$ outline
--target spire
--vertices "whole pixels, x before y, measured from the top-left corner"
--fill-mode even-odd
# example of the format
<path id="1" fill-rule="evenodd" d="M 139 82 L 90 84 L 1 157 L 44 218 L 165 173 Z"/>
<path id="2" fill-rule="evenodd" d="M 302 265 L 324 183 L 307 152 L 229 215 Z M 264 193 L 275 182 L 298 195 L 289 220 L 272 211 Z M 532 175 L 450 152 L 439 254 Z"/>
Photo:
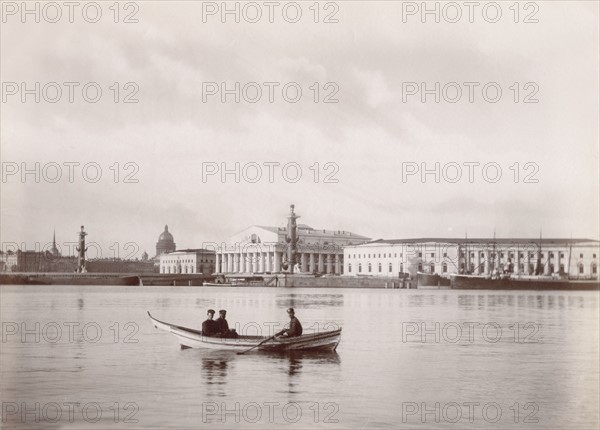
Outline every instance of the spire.
<path id="1" fill-rule="evenodd" d="M 53 249 L 56 249 L 55 232 L 55 228 L 53 231 Z"/>
<path id="2" fill-rule="evenodd" d="M 165 225 L 165 232 L 168 232 L 168 225 Z"/>

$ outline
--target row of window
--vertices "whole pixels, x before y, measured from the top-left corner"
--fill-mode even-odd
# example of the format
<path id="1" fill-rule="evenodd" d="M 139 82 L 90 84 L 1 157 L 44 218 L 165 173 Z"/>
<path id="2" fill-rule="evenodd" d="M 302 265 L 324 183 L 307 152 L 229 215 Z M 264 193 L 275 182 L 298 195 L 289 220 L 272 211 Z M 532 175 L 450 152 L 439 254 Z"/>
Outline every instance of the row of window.
<path id="1" fill-rule="evenodd" d="M 382 258 L 382 254 L 372 254 L 348 254 L 348 259 L 367 258 L 371 258 L 371 255 L 375 258 Z M 383 258 L 392 258 L 392 257 L 392 253 L 383 253 Z M 505 254 L 506 253 L 502 252 L 498 254 L 500 258 L 505 258 Z M 555 253 L 550 251 L 549 258 L 555 258 Z M 529 257 L 532 258 L 536 258 L 536 254 L 530 252 Z M 508 253 L 508 258 L 514 258 L 514 253 Z M 435 258 L 436 254 L 434 253 L 430 253 L 430 258 Z M 494 258 L 498 255 L 495 253 L 490 253 L 491 257 Z M 422 258 L 424 253 L 418 252 L 418 257 Z M 475 257 L 475 253 L 471 252 L 469 257 L 474 258 Z M 578 258 L 583 259 L 584 258 L 584 254 L 580 253 Z M 519 258 L 524 258 L 524 253 L 519 253 Z M 565 258 L 565 254 L 560 252 L 560 258 Z M 545 254 L 541 252 L 540 257 L 545 259 Z M 485 257 L 485 253 L 481 252 L 479 257 Z M 447 253 L 443 253 L 443 259 L 448 257 Z M 397 258 L 398 253 L 394 253 L 393 258 Z M 597 254 L 593 254 L 593 259 L 597 258 Z M 461 252 L 461 257 L 464 257 L 464 252 Z M 399 253 L 400 258 L 402 258 L 402 253 Z"/>
<path id="2" fill-rule="evenodd" d="M 192 259 L 185 259 L 181 260 L 177 259 L 170 259 L 168 260 L 162 260 L 162 263 L 193 263 L 196 262 Z M 209 262 L 209 259 L 200 259 L 199 262 Z"/>
<path id="3" fill-rule="evenodd" d="M 597 265 L 594 261 L 591 265 L 590 271 L 592 275 L 596 275 L 598 271 Z M 581 262 L 578 266 L 578 270 L 579 274 L 585 274 L 585 266 Z M 535 272 L 535 264 L 529 264 L 528 271 L 529 275 Z M 446 263 L 443 263 L 441 268 L 443 273 L 448 273 L 448 267 Z M 429 273 L 435 273 L 435 264 L 429 264 Z M 560 263 L 559 270 L 560 273 L 565 273 L 565 265 Z M 392 263 L 388 263 L 388 273 L 393 273 L 393 267 Z M 476 270 L 474 263 L 470 263 L 470 272 L 474 273 Z M 367 263 L 367 272 L 372 273 L 372 263 Z M 423 264 L 419 262 L 417 269 L 419 272 L 423 272 Z M 519 272 L 524 272 L 525 268 L 525 264 L 519 264 Z M 377 268 L 379 273 L 381 273 L 383 268 L 382 263 L 378 263 Z M 554 273 L 555 266 L 551 263 L 549 267 L 549 272 Z M 358 273 L 362 273 L 362 263 L 358 263 Z M 352 273 L 352 264 L 348 263 L 348 273 Z M 400 263 L 399 272 L 404 272 L 403 263 Z M 480 265 L 479 269 L 479 273 L 483 273 L 483 269 Z M 461 264 L 461 269 L 464 269 L 464 264 Z M 512 271 L 512 267 L 511 269 L 508 271 Z"/>

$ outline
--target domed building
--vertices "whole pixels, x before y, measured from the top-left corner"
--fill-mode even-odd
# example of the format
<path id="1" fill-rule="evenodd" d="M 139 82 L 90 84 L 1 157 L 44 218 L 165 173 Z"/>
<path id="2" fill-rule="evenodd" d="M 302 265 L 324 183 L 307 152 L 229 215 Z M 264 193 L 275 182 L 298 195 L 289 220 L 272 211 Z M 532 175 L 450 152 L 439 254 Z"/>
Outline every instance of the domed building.
<path id="1" fill-rule="evenodd" d="M 158 239 L 156 246 L 156 257 L 158 257 L 162 254 L 175 251 L 176 249 L 176 245 L 174 239 L 172 235 L 168 230 L 168 225 L 165 225 L 165 229 L 160 235 Z"/>

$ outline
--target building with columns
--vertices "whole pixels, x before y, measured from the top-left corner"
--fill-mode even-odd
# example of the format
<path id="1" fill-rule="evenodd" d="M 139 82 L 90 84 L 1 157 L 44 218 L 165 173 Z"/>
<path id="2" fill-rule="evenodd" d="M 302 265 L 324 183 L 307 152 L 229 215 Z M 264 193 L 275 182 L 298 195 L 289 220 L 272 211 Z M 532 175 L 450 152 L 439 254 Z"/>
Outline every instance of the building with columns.
<path id="1" fill-rule="evenodd" d="M 373 276 L 397 277 L 401 273 L 408 273 L 414 278 L 417 272 L 443 275 L 449 275 L 453 273 L 488 274 L 497 272 L 525 275 L 541 274 L 552 275 L 567 275 L 574 279 L 599 279 L 599 265 L 600 241 L 584 239 L 467 239 L 420 238 L 416 239 L 379 240 L 360 245 L 348 246 L 344 248 L 344 274 L 348 276 L 368 275 Z"/>
<path id="2" fill-rule="evenodd" d="M 296 261 L 292 262 L 288 261 L 289 236 L 287 227 L 251 226 L 231 237 L 227 242 L 222 244 L 217 253 L 216 272 L 226 274 L 256 274 L 285 273 L 289 272 L 290 264 L 294 264 L 294 273 L 317 274 L 332 274 L 339 275 L 343 273 L 344 261 L 344 247 L 368 242 L 371 239 L 347 231 L 315 229 L 307 225 L 297 224 L 297 242 L 295 248 Z"/>

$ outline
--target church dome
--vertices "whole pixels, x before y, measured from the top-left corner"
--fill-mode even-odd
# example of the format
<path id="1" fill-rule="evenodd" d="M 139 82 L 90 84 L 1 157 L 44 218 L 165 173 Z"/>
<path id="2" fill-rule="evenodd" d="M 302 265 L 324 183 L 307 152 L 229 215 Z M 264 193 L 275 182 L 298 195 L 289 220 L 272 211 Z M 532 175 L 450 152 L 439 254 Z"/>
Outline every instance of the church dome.
<path id="1" fill-rule="evenodd" d="M 172 235 L 168 230 L 168 225 L 165 225 L 165 229 L 164 232 L 161 233 L 158 239 L 159 242 L 163 241 L 167 242 L 171 242 L 175 240 L 174 239 Z"/>
<path id="2" fill-rule="evenodd" d="M 165 229 L 160 235 L 158 241 L 156 245 L 156 256 L 160 256 L 162 254 L 171 252 L 175 251 L 176 247 L 173 236 L 168 230 L 168 225 L 165 225 Z"/>

